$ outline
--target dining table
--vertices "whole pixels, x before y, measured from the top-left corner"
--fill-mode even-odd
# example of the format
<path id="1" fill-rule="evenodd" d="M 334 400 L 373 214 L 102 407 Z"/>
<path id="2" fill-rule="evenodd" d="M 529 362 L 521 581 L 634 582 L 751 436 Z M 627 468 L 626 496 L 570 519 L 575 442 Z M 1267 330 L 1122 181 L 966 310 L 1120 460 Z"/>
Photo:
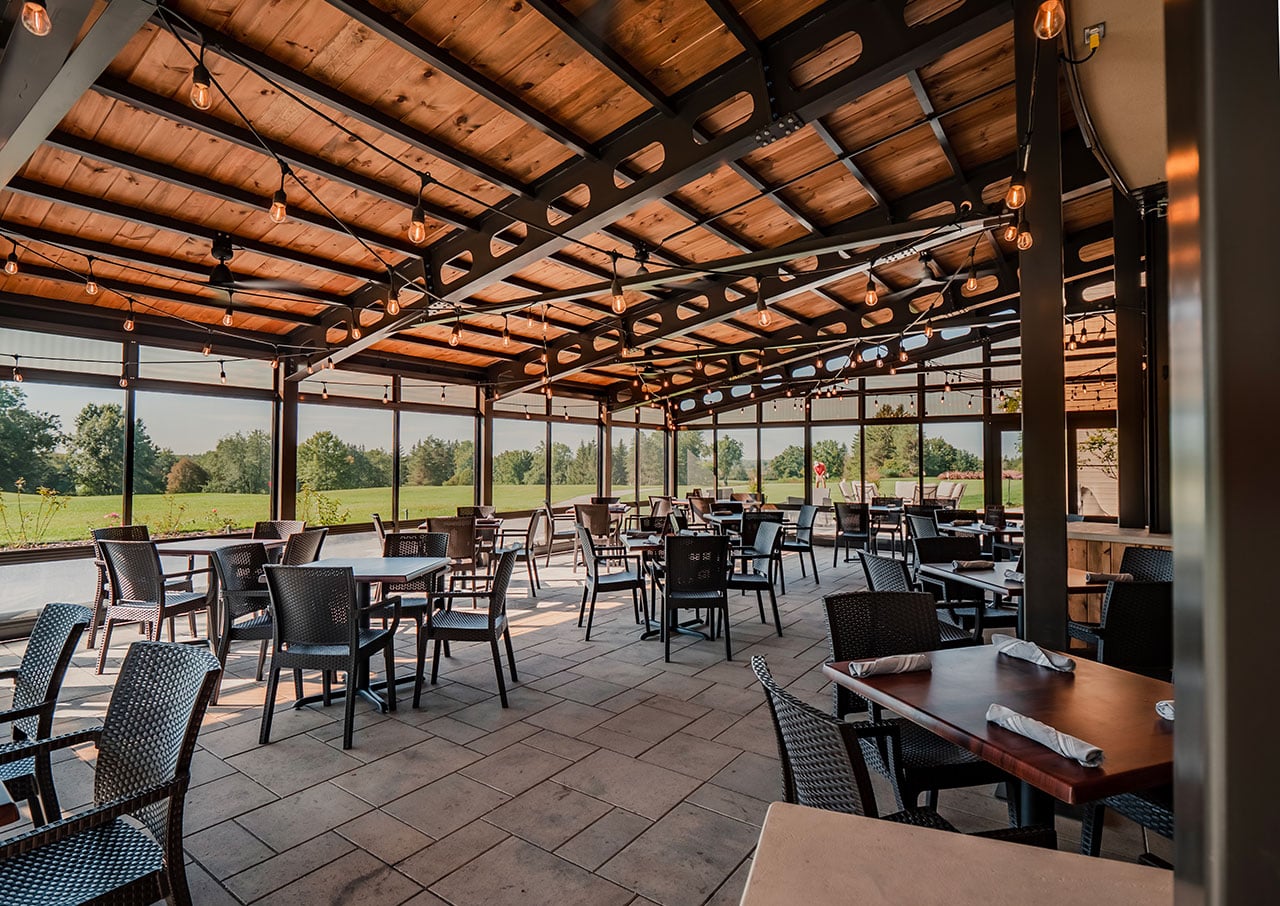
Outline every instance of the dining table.
<path id="1" fill-rule="evenodd" d="M 659 559 L 664 547 L 664 540 L 661 536 L 646 534 L 626 535 L 621 541 L 628 557 L 637 557 L 641 578 L 648 572 L 650 585 L 649 600 L 655 607 L 657 600 L 657 578 L 655 573 L 649 569 L 649 564 Z M 660 635 L 660 623 L 648 619 L 641 640 L 647 640 Z"/>
<path id="2" fill-rule="evenodd" d="M 1002 552 L 1012 551 L 1016 553 L 1016 549 L 1024 535 L 1024 527 L 1020 524 L 994 525 L 982 522 L 968 524 L 964 523 L 942 523 L 938 525 L 938 530 L 946 534 L 976 536 L 981 540 L 984 549 L 992 553 L 999 559 Z"/>
<path id="3" fill-rule="evenodd" d="M 853 678 L 847 661 L 826 663 L 821 670 L 827 679 L 957 745 L 1012 775 L 1020 782 L 1022 801 L 1020 820 L 1025 825 L 1052 824 L 1054 800 L 1073 805 L 1097 801 L 1116 794 L 1137 792 L 1170 783 L 1173 769 L 1173 723 L 1158 716 L 1155 703 L 1175 698 L 1171 683 L 1079 658 L 1073 672 L 1061 672 L 998 653 L 994 645 L 986 645 L 930 652 L 931 670 Z M 987 709 L 997 703 L 1103 749 L 1102 765 L 1088 768 L 1030 739 L 986 721 Z"/>
<path id="4" fill-rule="evenodd" d="M 1013 567 L 1003 562 L 993 562 L 988 569 L 959 569 L 951 562 L 938 563 L 921 563 L 918 568 L 918 574 L 924 578 L 967 585 L 993 595 L 998 600 L 1009 600 L 1019 602 L 1019 635 L 1022 630 L 1022 611 L 1020 603 L 1025 593 L 1024 580 L 1020 577 L 1010 578 Z M 1075 568 L 1067 568 L 1066 590 L 1068 594 L 1084 594 L 1106 592 L 1107 582 L 1089 581 L 1087 571 Z M 980 622 L 975 629 L 975 633 L 980 633 L 982 627 Z"/>
<path id="5" fill-rule="evenodd" d="M 449 569 L 448 557 L 329 557 L 304 565 L 319 568 L 347 567 L 351 568 L 357 591 L 357 602 L 361 628 L 369 629 L 370 613 L 373 606 L 372 591 L 374 585 L 385 584 L 400 585 L 438 575 Z M 386 689 L 386 682 L 371 683 L 368 663 L 366 659 L 359 666 L 356 688 L 357 693 L 378 706 L 381 711 L 387 712 L 387 701 L 377 693 L 379 688 Z M 293 706 L 297 708 L 323 700 L 323 695 L 302 696 Z M 334 690 L 333 697 L 341 695 L 341 690 Z"/>

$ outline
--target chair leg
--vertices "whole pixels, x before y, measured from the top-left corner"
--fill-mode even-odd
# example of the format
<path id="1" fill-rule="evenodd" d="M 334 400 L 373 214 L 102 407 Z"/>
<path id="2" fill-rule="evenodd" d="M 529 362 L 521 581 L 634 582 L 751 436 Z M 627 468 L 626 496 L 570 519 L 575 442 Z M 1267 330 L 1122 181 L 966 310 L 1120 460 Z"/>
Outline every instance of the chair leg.
<path id="1" fill-rule="evenodd" d="M 103 591 L 103 580 L 100 573 L 98 577 L 97 589 L 92 607 L 91 619 L 86 647 L 86 650 L 92 650 L 95 646 L 96 638 L 105 610 L 105 597 Z"/>
<path id="2" fill-rule="evenodd" d="M 30 813 L 31 820 L 33 827 L 38 828 L 47 823 L 45 814 L 40 802 L 39 793 L 33 789 L 30 797 L 26 800 Z"/>
<path id="3" fill-rule="evenodd" d="M 636 588 L 632 588 L 634 622 L 639 625 L 640 619 L 640 613 L 638 593 Z"/>
<path id="4" fill-rule="evenodd" d="M 168 873 L 170 891 L 166 900 L 167 906 L 192 906 L 193 902 L 191 896 L 185 870 L 185 865 L 181 859 L 177 859 L 169 866 Z"/>
<path id="5" fill-rule="evenodd" d="M 841 547 L 841 539 L 838 533 L 833 544 L 833 559 L 832 563 L 833 569 L 836 567 Z"/>
<path id="6" fill-rule="evenodd" d="M 781 584 L 782 593 L 786 595 L 786 583 L 784 562 L 785 562 L 783 557 L 780 553 L 778 560 L 778 573 Z"/>
<path id="7" fill-rule="evenodd" d="M 596 603 L 598 591 L 593 587 L 592 589 L 589 610 L 587 615 L 586 630 L 584 640 L 589 641 Z"/>
<path id="8" fill-rule="evenodd" d="M 494 664 L 501 705 L 504 708 L 509 707 L 498 643 L 496 637 L 490 640 L 492 656 Z"/>
<path id="9" fill-rule="evenodd" d="M 668 623 L 670 616 L 666 605 L 664 601 L 664 606 L 660 612 L 659 617 L 662 637 L 664 645 L 664 660 L 670 663 L 670 644 L 671 630 Z"/>
<path id="10" fill-rule="evenodd" d="M 397 702 L 395 672 L 394 639 L 389 638 L 384 649 L 384 659 L 387 684 L 386 689 L 387 707 L 389 712 L 395 712 L 397 708 Z"/>
<path id="11" fill-rule="evenodd" d="M 96 673 L 100 675 L 103 671 L 111 636 L 115 621 L 109 617 L 103 628 L 103 634 L 98 654 Z"/>
<path id="12" fill-rule="evenodd" d="M 777 634 L 780 638 L 783 634 L 782 632 L 781 621 L 776 596 L 770 586 L 769 593 L 774 621 Z M 816 570 L 815 577 L 816 579 Z"/>
<path id="13" fill-rule="evenodd" d="M 222 679 L 225 674 L 225 666 L 230 642 L 229 633 L 224 632 L 220 634 L 215 647 L 215 655 L 222 669 L 210 700 L 210 705 L 217 705 L 220 693 Z"/>
<path id="14" fill-rule="evenodd" d="M 513 682 L 519 682 L 515 662 L 513 648 L 509 631 L 509 627 L 504 627 L 503 632 L 508 661 L 508 665 Z"/>
<path id="15" fill-rule="evenodd" d="M 589 592 L 589 588 L 584 584 L 582 598 L 580 605 L 580 611 L 577 624 L 580 629 L 583 625 L 583 621 L 585 616 L 586 605 Z"/>
<path id="16" fill-rule="evenodd" d="M 166 622 L 168 627 L 168 634 L 170 643 L 176 643 L 175 628 L 175 618 L 171 617 L 166 621 L 160 621 L 162 622 Z M 159 641 L 160 629 L 160 623 L 156 623 L 155 641 Z"/>
<path id="17" fill-rule="evenodd" d="M 416 638 L 416 675 L 414 681 L 414 690 L 412 708 L 419 709 L 423 686 L 425 666 L 425 657 L 427 638 L 421 625 Z"/>
<path id="18" fill-rule="evenodd" d="M 280 669 L 276 667 L 274 661 L 268 675 L 267 686 L 260 729 L 259 744 L 264 745 L 269 744 L 269 739 L 276 696 L 278 685 Z"/>
<path id="19" fill-rule="evenodd" d="M 268 640 L 264 639 L 260 644 L 257 667 L 255 675 L 255 681 L 261 682 L 263 678 L 263 674 L 268 646 Z"/>
<path id="20" fill-rule="evenodd" d="M 767 625 L 767 620 L 764 609 L 763 600 L 763 592 L 759 589 L 756 590 L 759 615 L 762 624 Z"/>
<path id="21" fill-rule="evenodd" d="M 195 613 L 194 611 L 188 611 L 188 621 L 190 633 L 193 639 L 197 638 L 197 629 Z"/>
<path id="22" fill-rule="evenodd" d="M 300 700 L 303 696 L 303 686 L 302 673 L 300 669 L 294 669 L 293 674 L 295 693 L 295 700 Z"/>
<path id="23" fill-rule="evenodd" d="M 438 669 L 441 651 L 441 640 L 438 636 L 435 640 L 432 663 L 431 684 L 436 686 L 438 679 Z"/>
<path id="24" fill-rule="evenodd" d="M 814 573 L 815 585 L 820 585 L 817 566 L 816 565 L 816 556 L 813 547 L 811 546 L 808 552 L 810 557 L 812 568 Z M 800 554 L 801 563 L 803 563 L 803 554 Z"/>
<path id="25" fill-rule="evenodd" d="M 51 756 L 47 753 L 35 758 L 35 786 L 37 795 L 29 800 L 32 810 L 32 820 L 37 826 L 46 822 L 57 822 L 62 816 L 52 770 Z M 41 820 L 37 821 L 37 810 L 42 815 Z"/>
<path id="26" fill-rule="evenodd" d="M 726 651 L 726 656 L 727 660 L 732 661 L 732 649 L 730 637 L 728 614 L 727 604 L 723 612 L 723 627 Z"/>
<path id="27" fill-rule="evenodd" d="M 1095 857 L 1100 855 L 1101 843 L 1105 812 L 1105 807 L 1100 803 L 1091 803 L 1085 806 L 1081 829 L 1081 853 Z"/>
<path id="28" fill-rule="evenodd" d="M 802 578 L 808 577 L 807 576 L 806 570 L 804 562 L 803 551 L 798 556 L 800 568 L 801 566 Z"/>
<path id="29" fill-rule="evenodd" d="M 352 748 L 353 744 L 354 717 L 358 668 L 355 657 L 347 665 L 345 689 L 344 714 L 343 749 L 348 750 Z"/>
<path id="30" fill-rule="evenodd" d="M 526 566 L 529 577 L 530 593 L 531 597 L 536 597 L 537 585 L 534 573 L 534 564 L 531 556 L 526 559 Z"/>
<path id="31" fill-rule="evenodd" d="M 324 706 L 327 707 L 331 705 L 332 683 L 332 673 L 328 670 L 322 670 L 322 701 Z"/>

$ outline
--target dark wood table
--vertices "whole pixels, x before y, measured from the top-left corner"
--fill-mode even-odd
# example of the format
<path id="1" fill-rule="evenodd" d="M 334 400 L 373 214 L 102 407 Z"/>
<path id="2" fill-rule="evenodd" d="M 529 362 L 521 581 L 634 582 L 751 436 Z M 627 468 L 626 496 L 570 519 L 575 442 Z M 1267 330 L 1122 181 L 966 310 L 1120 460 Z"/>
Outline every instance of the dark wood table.
<path id="1" fill-rule="evenodd" d="M 994 562 L 991 568 L 980 570 L 957 570 L 950 562 L 921 564 L 918 571 L 921 576 L 947 582 L 953 582 L 970 586 L 992 594 L 995 598 L 1016 601 L 1018 605 L 1019 636 L 1021 635 L 1023 614 L 1020 604 L 1024 594 L 1024 582 L 1009 579 L 1005 573 L 1013 567 L 1006 563 Z M 1107 583 L 1091 583 L 1086 580 L 1086 570 L 1067 568 L 1067 594 L 1097 593 L 1105 591 Z"/>
<path id="2" fill-rule="evenodd" d="M 448 569 L 449 563 L 448 557 L 430 558 L 403 557 L 336 557 L 321 559 L 305 567 L 347 567 L 352 570 L 357 589 L 358 603 L 362 628 L 369 627 L 369 611 L 372 606 L 372 586 L 376 584 L 402 584 L 434 576 Z M 387 708 L 387 702 L 377 694 L 377 688 L 386 688 L 385 682 L 371 685 L 367 661 L 361 661 L 357 681 L 357 693 L 368 699 L 385 712 Z M 294 707 L 298 708 L 323 700 L 323 695 L 312 695 L 295 701 Z M 340 697 L 344 690 L 334 690 L 332 697 Z"/>
<path id="3" fill-rule="evenodd" d="M 1114 794 L 1139 791 L 1172 782 L 1173 724 L 1160 718 L 1154 710 L 1157 701 L 1175 698 L 1172 684 L 1078 658 L 1075 673 L 1062 673 L 998 654 L 993 645 L 931 652 L 932 671 L 854 678 L 848 674 L 848 661 L 823 665 L 826 678 L 970 751 L 1022 781 L 1024 823 L 1049 823 L 1053 814 L 1051 798 L 1070 804 L 1092 802 Z M 1029 739 L 985 721 L 986 711 L 995 702 L 1104 749 L 1103 766 L 1089 769 Z"/>
<path id="4" fill-rule="evenodd" d="M 20 821 L 20 814 L 16 804 L 9 795 L 3 784 L 0 784 L 0 827 L 6 826 Z"/>

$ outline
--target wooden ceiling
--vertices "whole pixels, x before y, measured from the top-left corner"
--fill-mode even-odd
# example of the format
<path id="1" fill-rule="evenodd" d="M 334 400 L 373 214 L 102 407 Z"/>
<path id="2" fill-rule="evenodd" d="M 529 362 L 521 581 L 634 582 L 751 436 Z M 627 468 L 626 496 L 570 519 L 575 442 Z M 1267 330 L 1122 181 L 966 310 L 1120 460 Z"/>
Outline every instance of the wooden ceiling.
<path id="1" fill-rule="evenodd" d="M 807 273 L 817 258 L 760 273 L 779 290 L 767 328 L 756 322 L 753 279 L 703 274 L 691 284 L 627 291 L 628 313 L 613 315 L 607 287 L 616 253 L 623 278 L 636 274 L 638 251 L 652 272 L 705 264 L 806 239 L 955 213 L 961 201 L 981 212 L 1000 202 L 1016 148 L 1012 12 L 995 0 L 684 0 L 504 0 L 168 0 L 120 49 L 0 192 L 0 232 L 18 241 L 21 271 L 0 279 L 0 293 L 27 311 L 104 324 L 136 301 L 140 336 L 195 337 L 207 331 L 241 347 L 317 360 L 332 356 L 345 367 L 472 381 L 509 393 L 541 386 L 547 351 L 553 392 L 626 398 L 636 365 L 618 358 L 621 345 L 645 346 L 644 365 L 703 382 L 736 366 L 716 351 L 759 349 L 767 361 L 783 341 L 897 328 L 864 304 L 871 241 L 843 273 Z M 926 261 L 912 255 L 874 268 L 881 294 L 905 307 L 972 260 L 984 279 L 981 290 L 937 309 L 941 317 L 1016 298 L 1016 251 L 993 231 L 930 244 Z M 1109 236 L 1110 190 L 1091 174 L 1065 186 L 1067 235 Z M 231 237 L 233 326 L 223 327 L 228 294 L 208 284 L 218 234 Z M 192 71 L 201 55 L 216 84 L 209 111 L 191 103 Z M 287 163 L 288 218 L 275 224 L 266 209 L 282 178 L 280 160 Z M 424 174 L 425 243 L 411 244 L 406 232 Z M 389 265 L 397 283 L 414 282 L 399 316 L 386 311 Z M 598 291 L 531 307 L 524 300 L 586 286 Z M 85 293 L 90 255 L 94 277 L 112 292 Z M 1075 125 L 1064 101 L 1063 129 Z M 364 336 L 351 337 L 353 312 Z"/>

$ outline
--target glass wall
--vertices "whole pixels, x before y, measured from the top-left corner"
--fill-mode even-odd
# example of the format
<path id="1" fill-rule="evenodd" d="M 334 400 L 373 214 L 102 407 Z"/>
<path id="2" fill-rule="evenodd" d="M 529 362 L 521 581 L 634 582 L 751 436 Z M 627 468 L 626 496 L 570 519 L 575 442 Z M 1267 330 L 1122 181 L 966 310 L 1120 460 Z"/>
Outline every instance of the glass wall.
<path id="1" fill-rule="evenodd" d="M 755 427 L 747 428 L 718 428 L 716 435 L 717 465 L 718 473 L 717 488 L 738 493 L 755 493 L 759 491 L 757 433 Z"/>
<path id="2" fill-rule="evenodd" d="M 1076 482 L 1078 498 L 1076 512 L 1084 516 L 1101 516 L 1114 517 L 1118 512 L 1118 478 L 1119 472 L 1117 431 L 1113 428 L 1073 429 L 1075 446 Z"/>
<path id="3" fill-rule="evenodd" d="M 1023 468 L 1022 435 L 1020 430 L 1005 430 L 1000 433 L 1000 443 L 1002 478 L 1001 483 L 1001 502 L 1006 506 L 1021 506 L 1023 502 L 1022 484 Z"/>
<path id="4" fill-rule="evenodd" d="M 636 476 L 637 432 L 633 424 L 615 424 L 611 428 L 612 441 L 610 482 L 611 494 L 620 497 L 625 501 L 636 499 Z"/>
<path id="5" fill-rule="evenodd" d="M 810 478 L 812 502 L 827 500 L 834 502 L 859 500 L 859 484 L 861 480 L 860 459 L 861 428 L 856 425 L 831 425 L 815 424 L 811 431 L 813 450 L 813 468 Z"/>
<path id="6" fill-rule="evenodd" d="M 676 478 L 677 496 L 684 497 L 694 488 L 707 493 L 714 491 L 715 478 L 714 471 L 714 428 L 709 424 L 702 424 L 682 429 L 675 433 L 677 474 Z"/>
<path id="7" fill-rule="evenodd" d="M 299 405 L 298 424 L 297 473 L 298 483 L 297 516 L 311 523 L 326 525 L 369 522 L 373 512 L 388 518 L 392 511 L 392 411 L 380 408 L 359 408 L 332 404 L 326 405 L 307 402 Z"/>
<path id="8" fill-rule="evenodd" d="M 546 503 L 546 437 L 548 424 L 545 420 L 497 418 L 494 425 L 493 504 L 499 512 L 531 510 Z"/>
<path id="9" fill-rule="evenodd" d="M 559 507 L 568 504 L 589 503 L 591 497 L 598 494 L 598 428 L 594 425 L 551 421 L 551 466 L 550 499 L 554 507 Z"/>
<path id="10" fill-rule="evenodd" d="M 930 495 L 958 500 L 960 508 L 981 509 L 984 502 L 984 464 L 983 425 L 980 421 L 956 422 L 939 422 L 926 420 L 924 424 L 924 487 Z M 930 492 L 931 487 L 939 490 Z"/>
<path id="11" fill-rule="evenodd" d="M 270 518 L 272 405 L 268 400 L 139 391 L 136 395 L 133 476 L 133 522 L 147 524 L 154 536 L 190 532 L 210 532 L 251 527 L 256 521 Z M 190 417 L 197 410 L 199 418 Z"/>
<path id="12" fill-rule="evenodd" d="M 475 417 L 468 415 L 452 415 L 403 410 L 400 415 L 401 459 L 399 481 L 399 519 L 414 524 L 428 517 L 455 515 L 459 506 L 473 505 L 475 492 Z"/>
<path id="13" fill-rule="evenodd" d="M 798 425 L 793 427 L 763 428 L 760 432 L 760 456 L 763 472 L 762 490 L 768 502 L 777 503 L 787 503 L 789 498 L 804 499 L 806 482 L 803 428 Z M 790 401 L 786 401 L 787 409 L 791 408 Z"/>
<path id="14" fill-rule="evenodd" d="M 665 476 L 664 433 L 661 429 L 641 428 L 638 432 L 638 499 L 643 502 L 651 495 L 660 495 L 665 493 Z"/>

